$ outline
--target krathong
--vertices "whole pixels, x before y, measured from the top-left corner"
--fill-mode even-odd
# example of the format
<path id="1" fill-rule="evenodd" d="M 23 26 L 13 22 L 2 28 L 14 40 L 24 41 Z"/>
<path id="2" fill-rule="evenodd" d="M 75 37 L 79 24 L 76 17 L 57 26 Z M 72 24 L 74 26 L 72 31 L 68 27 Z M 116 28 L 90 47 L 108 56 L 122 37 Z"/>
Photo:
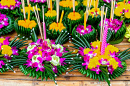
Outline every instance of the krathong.
<path id="1" fill-rule="evenodd" d="M 16 60 L 20 59 L 21 61 L 20 62 L 14 61 L 10 61 L 13 63 L 16 63 L 13 65 L 17 65 L 19 66 L 21 70 L 25 75 L 30 74 L 29 76 L 35 77 L 36 76 L 37 80 L 40 76 L 41 77 L 43 81 L 44 77 L 47 80 L 49 76 L 49 78 L 54 80 L 55 82 L 55 78 L 61 74 L 61 73 L 66 71 L 69 66 L 70 61 L 72 61 L 72 58 L 73 54 L 66 49 L 62 44 L 67 41 L 65 40 L 70 38 L 67 32 L 62 32 L 59 36 L 54 42 L 54 40 L 46 39 L 37 39 L 37 38 L 36 34 L 32 34 L 33 38 L 34 36 L 34 42 L 31 43 L 24 49 L 18 54 L 20 54 L 19 57 L 14 57 L 15 60 Z M 55 83 L 57 84 L 56 81 Z"/>
<path id="2" fill-rule="evenodd" d="M 12 65 L 11 61 L 13 57 L 14 56 L 18 56 L 19 54 L 18 53 L 18 49 L 26 44 L 22 43 L 25 41 L 18 40 L 20 41 L 15 41 L 17 37 L 10 42 L 11 41 L 9 41 L 11 37 L 7 37 L 3 38 L 5 37 L 0 37 L 0 72 L 2 73 L 8 71 L 8 69 L 9 69 L 15 72 L 13 69 L 13 65 Z"/>

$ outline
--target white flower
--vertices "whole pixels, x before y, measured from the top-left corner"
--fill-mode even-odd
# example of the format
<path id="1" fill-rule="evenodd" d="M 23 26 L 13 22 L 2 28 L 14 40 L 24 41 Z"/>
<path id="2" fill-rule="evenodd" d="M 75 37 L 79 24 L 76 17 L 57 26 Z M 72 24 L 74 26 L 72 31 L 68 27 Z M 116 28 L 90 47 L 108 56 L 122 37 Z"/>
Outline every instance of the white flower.
<path id="1" fill-rule="evenodd" d="M 36 45 L 29 45 L 27 48 L 27 52 L 35 48 L 33 47 L 36 47 Z"/>
<path id="2" fill-rule="evenodd" d="M 50 62 L 55 66 L 58 66 L 60 63 L 60 58 L 58 56 L 54 55 L 53 54 L 52 59 Z"/>
<path id="3" fill-rule="evenodd" d="M 42 56 L 40 55 L 34 55 L 32 58 L 32 63 L 37 62 L 39 63 L 39 60 L 37 58 Z"/>
<path id="4" fill-rule="evenodd" d="M 51 47 L 51 41 L 48 39 L 44 40 L 47 41 L 48 47 Z"/>
<path id="5" fill-rule="evenodd" d="M 57 44 L 56 47 L 58 50 L 60 47 L 60 52 L 63 52 L 63 46 L 59 44 Z"/>

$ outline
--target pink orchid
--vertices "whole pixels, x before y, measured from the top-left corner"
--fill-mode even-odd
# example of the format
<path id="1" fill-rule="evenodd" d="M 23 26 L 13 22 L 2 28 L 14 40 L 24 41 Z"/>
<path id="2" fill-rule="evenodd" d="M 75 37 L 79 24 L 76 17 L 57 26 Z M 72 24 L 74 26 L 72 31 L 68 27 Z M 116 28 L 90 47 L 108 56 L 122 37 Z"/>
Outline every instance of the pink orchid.
<path id="1" fill-rule="evenodd" d="M 0 63 L 0 67 L 1 69 L 3 65 L 5 65 L 4 61 L 1 60 Z"/>
<path id="2" fill-rule="evenodd" d="M 108 65 L 109 66 L 110 65 L 109 61 L 106 60 L 108 59 L 103 59 L 102 57 L 100 61 L 99 59 L 99 63 L 103 65 Z"/>
<path id="3" fill-rule="evenodd" d="M 110 74 L 112 74 L 114 70 L 114 67 L 113 69 L 112 65 L 108 67 L 108 70 Z"/>
<path id="4" fill-rule="evenodd" d="M 97 75 L 98 73 L 99 75 L 100 70 L 101 71 L 99 67 L 100 67 L 98 64 L 96 68 L 91 69 L 91 71 L 95 71 Z"/>
<path id="5" fill-rule="evenodd" d="M 60 65 L 64 66 L 63 65 L 67 63 L 64 62 L 66 58 L 60 58 Z"/>

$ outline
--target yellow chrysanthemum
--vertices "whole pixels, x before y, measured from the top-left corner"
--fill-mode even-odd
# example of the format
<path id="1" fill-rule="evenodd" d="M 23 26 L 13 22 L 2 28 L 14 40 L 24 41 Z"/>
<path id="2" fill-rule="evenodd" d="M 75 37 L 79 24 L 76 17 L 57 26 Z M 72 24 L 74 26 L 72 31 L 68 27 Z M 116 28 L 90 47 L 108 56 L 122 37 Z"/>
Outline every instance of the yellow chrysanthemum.
<path id="1" fill-rule="evenodd" d="M 24 27 L 24 28 L 28 28 L 32 29 L 32 28 L 36 27 L 37 23 L 33 20 L 25 20 L 27 21 L 23 20 L 18 20 L 18 25 Z"/>
<path id="2" fill-rule="evenodd" d="M 96 18 L 99 14 L 101 17 L 101 12 L 99 8 L 95 9 L 96 8 L 92 8 L 89 12 L 89 16 L 90 14 L 93 18 L 95 16 Z"/>
<path id="3" fill-rule="evenodd" d="M 25 7 L 25 13 L 30 12 L 28 11 L 33 11 L 34 13 L 34 8 L 36 11 L 36 7 L 35 5 L 33 10 L 33 7 L 29 6 L 30 7 Z M 38 8 L 38 11 L 40 11 L 40 8 Z M 21 12 L 23 12 L 23 9 L 21 9 Z"/>
<path id="4" fill-rule="evenodd" d="M 116 52 L 116 53 L 119 52 L 119 49 L 116 47 L 112 45 L 108 45 L 105 49 L 105 55 L 109 55 L 110 53 L 111 51 L 111 53 Z"/>
<path id="5" fill-rule="evenodd" d="M 130 10 L 129 12 L 130 8 L 130 4 L 124 4 L 124 2 L 118 2 L 117 5 L 116 9 L 115 7 L 115 12 L 114 12 L 116 16 L 122 16 L 124 12 L 124 17 L 129 18 L 130 18 Z"/>
<path id="6" fill-rule="evenodd" d="M 71 9 L 73 6 L 72 0 L 63 0 L 59 2 L 59 5 L 63 7 L 69 7 Z M 75 6 L 79 5 L 78 4 L 77 0 L 76 2 L 75 0 Z"/>
<path id="7" fill-rule="evenodd" d="M 0 2 L 2 6 L 6 6 L 10 7 L 11 6 L 15 6 L 16 2 L 15 0 L 1 0 L 1 2 Z"/>
<path id="8" fill-rule="evenodd" d="M 0 43 L 2 43 L 3 45 L 3 41 L 6 39 L 4 38 L 0 38 Z"/>
<path id="9" fill-rule="evenodd" d="M 71 12 L 68 14 L 68 18 L 72 20 L 77 20 L 81 18 L 81 15 L 77 12 L 73 13 L 75 12 Z"/>
<path id="10" fill-rule="evenodd" d="M 50 24 L 49 30 L 55 31 L 54 30 L 58 31 L 59 29 L 60 33 L 63 29 L 67 29 L 66 28 L 63 24 L 64 23 L 58 23 L 58 26 L 56 22 L 52 22 L 54 23 Z"/>
<path id="11" fill-rule="evenodd" d="M 83 2 L 82 2 L 84 6 L 88 6 L 87 5 L 88 0 L 83 0 Z M 90 8 L 90 4 L 93 6 L 94 6 L 94 0 L 90 0 L 89 5 Z M 91 2 L 91 3 L 90 3 L 90 2 Z"/>
<path id="12" fill-rule="evenodd" d="M 3 55 L 8 54 L 6 55 L 11 56 L 13 52 L 12 52 L 11 48 L 12 49 L 10 46 L 6 45 L 2 45 L 1 47 L 2 51 L 2 54 L 5 54 Z"/>
<path id="13" fill-rule="evenodd" d="M 84 49 L 84 54 L 88 54 L 89 51 L 93 51 L 89 48 L 85 48 L 87 49 Z"/>
<path id="14" fill-rule="evenodd" d="M 57 14 L 55 10 L 50 11 L 52 10 L 48 10 L 46 14 L 45 12 L 45 16 L 48 17 L 55 17 Z"/>
<path id="15" fill-rule="evenodd" d="M 98 64 L 100 67 L 101 64 L 99 62 L 99 58 L 97 57 L 92 57 L 94 58 L 90 59 L 88 67 L 90 69 L 97 67 Z"/>
<path id="16" fill-rule="evenodd" d="M 111 58 L 107 61 L 109 61 L 110 65 L 112 65 L 112 66 L 115 70 L 118 66 L 118 62 L 113 58 Z"/>
<path id="17" fill-rule="evenodd" d="M 98 48 L 96 49 L 100 50 L 100 41 L 98 40 L 93 42 L 92 41 L 91 46 L 93 46 L 94 48 Z"/>

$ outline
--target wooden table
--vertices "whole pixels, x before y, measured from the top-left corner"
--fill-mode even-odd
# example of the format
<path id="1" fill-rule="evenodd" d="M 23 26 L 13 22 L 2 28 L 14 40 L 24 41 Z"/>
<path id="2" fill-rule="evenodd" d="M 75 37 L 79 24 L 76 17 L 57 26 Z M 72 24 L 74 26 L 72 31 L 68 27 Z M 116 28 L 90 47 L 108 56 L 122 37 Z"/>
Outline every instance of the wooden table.
<path id="1" fill-rule="evenodd" d="M 17 72 L 15 73 L 11 72 L 13 71 L 6 72 L 2 74 L 1 72 L 0 75 L 0 86 L 55 86 L 55 83 L 51 80 L 50 79 L 47 81 L 41 81 L 41 79 L 36 80 L 36 78 L 32 78 L 27 75 L 26 77 L 23 73 L 22 73 L 18 67 L 17 67 L 13 69 Z M 86 79 L 85 75 L 82 75 L 82 74 L 77 71 L 79 70 L 74 70 L 76 71 L 71 72 L 68 74 L 64 73 L 58 77 L 56 78 L 58 85 L 59 86 L 108 86 L 106 82 L 105 81 L 101 82 L 93 80 L 88 77 Z M 112 81 L 111 82 L 112 86 L 130 86 L 130 60 L 125 61 L 127 62 L 127 69 L 125 73 L 121 76 L 120 77 L 115 79 Z M 130 48 L 130 43 L 127 42 L 127 40 L 129 40 L 124 38 L 123 42 L 122 42 L 119 44 L 114 45 L 119 48 L 122 51 L 128 48 Z M 12 39 L 18 34 L 15 32 L 13 32 L 8 35 L 4 36 L 4 37 L 9 36 L 13 37 L 10 39 Z M 68 41 L 68 43 L 64 44 L 64 46 L 68 47 L 69 44 L 71 47 L 72 43 L 71 45 Z M 74 50 L 73 49 L 69 47 L 70 50 Z M 29 42 L 31 42 L 30 40 Z M 40 39 L 40 36 L 39 37 Z"/>

